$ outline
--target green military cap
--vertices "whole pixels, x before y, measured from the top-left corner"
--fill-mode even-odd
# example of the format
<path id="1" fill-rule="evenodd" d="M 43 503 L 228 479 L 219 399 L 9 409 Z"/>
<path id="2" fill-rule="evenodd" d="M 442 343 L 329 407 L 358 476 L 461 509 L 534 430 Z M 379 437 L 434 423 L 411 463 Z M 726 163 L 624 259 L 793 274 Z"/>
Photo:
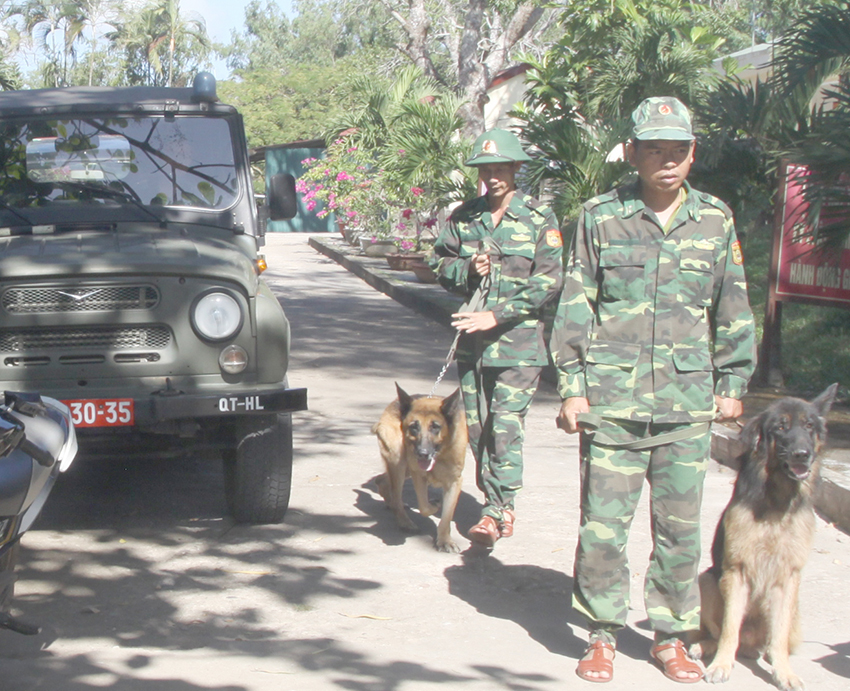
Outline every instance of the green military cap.
<path id="1" fill-rule="evenodd" d="M 644 100 L 632 113 L 633 126 L 632 133 L 632 138 L 638 140 L 694 140 L 690 114 L 686 106 L 677 99 L 672 97 L 652 97 Z"/>
<path id="2" fill-rule="evenodd" d="M 464 164 L 468 166 L 477 166 L 492 163 L 498 163 L 524 161 L 533 160 L 523 150 L 518 138 L 509 131 L 498 129 L 493 129 L 481 134 L 474 143 L 472 156 Z"/>

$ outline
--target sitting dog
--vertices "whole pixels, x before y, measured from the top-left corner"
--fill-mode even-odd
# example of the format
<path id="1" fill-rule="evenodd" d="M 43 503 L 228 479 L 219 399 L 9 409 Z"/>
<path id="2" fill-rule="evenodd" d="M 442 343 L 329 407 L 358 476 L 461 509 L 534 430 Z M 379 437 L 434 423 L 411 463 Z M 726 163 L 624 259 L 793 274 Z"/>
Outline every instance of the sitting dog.
<path id="1" fill-rule="evenodd" d="M 447 397 L 410 396 L 396 384 L 398 398 L 387 407 L 371 432 L 377 435 L 386 472 L 376 478 L 379 492 L 395 515 L 399 528 L 415 532 L 416 526 L 406 512 L 402 499 L 402 490 L 407 475 L 412 478 L 420 514 L 427 516 L 435 514 L 439 508 L 428 501 L 428 485 L 443 488 L 442 514 L 437 531 L 435 546 L 439 551 L 458 552 L 459 548 L 451 536 L 451 523 L 460 494 L 467 442 L 467 431 L 459 388 Z"/>
<path id="2" fill-rule="evenodd" d="M 714 653 L 714 659 L 704 675 L 711 684 L 729 680 L 736 653 L 756 658 L 763 653 L 773 667 L 773 680 L 784 691 L 801 691 L 805 685 L 790 667 L 789 656 L 800 640 L 798 597 L 801 574 L 811 548 L 815 529 L 815 519 L 812 496 L 820 468 L 818 454 L 826 440 L 826 417 L 835 397 L 838 384 L 833 384 L 811 402 L 795 398 L 780 399 L 746 424 L 740 436 L 745 448 L 732 497 L 719 522 L 712 548 L 713 565 L 699 577 L 702 606 L 700 641 L 691 646 L 691 656 L 697 658 Z"/>

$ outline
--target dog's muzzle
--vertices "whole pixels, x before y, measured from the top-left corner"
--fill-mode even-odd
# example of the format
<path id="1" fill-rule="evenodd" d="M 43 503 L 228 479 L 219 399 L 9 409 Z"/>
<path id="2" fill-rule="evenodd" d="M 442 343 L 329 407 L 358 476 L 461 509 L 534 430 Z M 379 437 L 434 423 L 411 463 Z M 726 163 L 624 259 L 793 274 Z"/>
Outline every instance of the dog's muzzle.
<path id="1" fill-rule="evenodd" d="M 418 464 L 421 469 L 425 472 L 429 472 L 433 469 L 436 462 L 436 451 L 426 454 L 418 454 L 417 459 Z"/>
<path id="2" fill-rule="evenodd" d="M 785 460 L 785 469 L 787 474 L 793 479 L 801 482 L 806 480 L 810 475 L 812 470 L 811 463 L 814 454 L 808 450 L 798 450 L 789 453 Z"/>

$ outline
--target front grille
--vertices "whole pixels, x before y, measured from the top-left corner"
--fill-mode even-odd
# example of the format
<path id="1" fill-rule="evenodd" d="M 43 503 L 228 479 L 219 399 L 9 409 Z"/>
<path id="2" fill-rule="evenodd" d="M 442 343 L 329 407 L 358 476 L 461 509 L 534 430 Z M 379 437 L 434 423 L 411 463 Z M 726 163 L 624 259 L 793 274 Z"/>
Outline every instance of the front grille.
<path id="1" fill-rule="evenodd" d="M 151 309 L 159 302 L 159 291 L 152 285 L 131 285 L 129 286 L 96 286 L 59 288 L 15 287 L 3 291 L 2 300 L 3 309 L 10 314 L 34 314 L 76 312 L 112 312 L 128 310 Z"/>
<path id="2" fill-rule="evenodd" d="M 156 350 L 165 349 L 170 343 L 171 337 L 169 329 L 163 326 L 143 326 L 139 327 L 81 327 L 71 328 L 4 330 L 0 331 L 0 352 L 16 352 L 61 349 L 99 348 L 113 350 L 126 350 L 142 348 Z"/>

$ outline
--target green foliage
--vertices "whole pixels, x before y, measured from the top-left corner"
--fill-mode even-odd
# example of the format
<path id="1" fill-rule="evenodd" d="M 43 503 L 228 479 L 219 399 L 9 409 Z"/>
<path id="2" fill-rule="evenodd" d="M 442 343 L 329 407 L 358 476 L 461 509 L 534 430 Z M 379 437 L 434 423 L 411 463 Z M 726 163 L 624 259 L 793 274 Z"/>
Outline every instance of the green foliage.
<path id="1" fill-rule="evenodd" d="M 512 113 L 524 121 L 524 137 L 536 150 L 535 161 L 528 166 L 528 180 L 553 196 L 555 213 L 565 223 L 575 218 L 581 203 L 614 185 L 627 170 L 622 161 L 608 161 L 609 156 L 629 134 L 631 112 L 646 96 L 675 95 L 697 111 L 718 80 L 710 64 L 725 40 L 704 27 L 695 26 L 690 4 L 681 0 L 663 0 L 659 2 L 636 2 L 632 0 L 586 0 L 570 4 L 561 18 L 565 36 L 540 59 L 523 56 L 533 68 L 526 74 L 529 87 L 524 103 Z"/>
<path id="2" fill-rule="evenodd" d="M 375 237 L 393 237 L 407 249 L 418 244 L 424 231 L 434 227 L 439 211 L 450 201 L 471 192 L 468 177 L 457 173 L 470 147 L 457 136 L 465 123 L 458 113 L 462 101 L 440 89 L 434 81 L 425 77 L 415 68 L 402 68 L 393 81 L 361 81 L 353 93 L 360 98 L 359 104 L 337 121 L 329 137 L 332 141 L 323 160 L 304 162 L 309 171 L 297 181 L 307 208 L 324 215 L 332 211 L 348 223 Z"/>
<path id="3" fill-rule="evenodd" d="M 306 66 L 287 75 L 274 70 L 254 70 L 245 74 L 241 80 L 220 82 L 218 90 L 221 100 L 239 108 L 245 120 L 249 146 L 256 147 L 317 138 L 327 129 L 329 119 L 338 118 L 351 106 L 351 100 L 344 87 L 338 82 L 339 70 L 332 67 Z"/>

